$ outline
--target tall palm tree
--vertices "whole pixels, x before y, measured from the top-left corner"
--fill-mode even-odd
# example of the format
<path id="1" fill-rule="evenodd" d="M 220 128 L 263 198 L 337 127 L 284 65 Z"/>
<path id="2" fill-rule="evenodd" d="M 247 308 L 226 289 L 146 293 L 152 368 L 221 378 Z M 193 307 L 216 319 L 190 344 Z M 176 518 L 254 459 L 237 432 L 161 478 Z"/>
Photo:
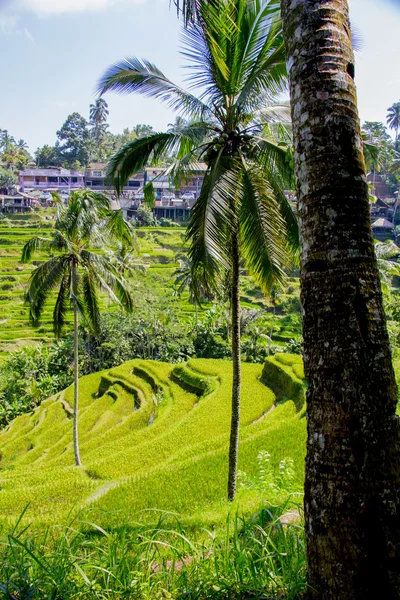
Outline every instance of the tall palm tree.
<path id="1" fill-rule="evenodd" d="M 274 102 L 286 87 L 285 53 L 276 5 L 272 0 L 216 0 L 211 3 L 199 0 L 197 22 L 188 24 L 183 33 L 184 48 L 183 55 L 189 60 L 190 86 L 199 88 L 199 97 L 176 85 L 151 63 L 134 58 L 126 59 L 110 67 L 99 83 L 99 93 L 114 90 L 122 93 L 135 92 L 160 99 L 189 120 L 188 125 L 168 132 L 152 134 L 129 143 L 119 150 L 110 161 L 109 172 L 119 193 L 131 173 L 138 171 L 167 152 L 177 152 L 177 160 L 167 171 L 178 178 L 202 159 L 207 163 L 207 170 L 199 197 L 192 211 L 187 234 L 190 241 L 189 255 L 194 273 L 202 273 L 209 286 L 216 289 L 229 272 L 232 321 L 232 351 L 233 361 L 232 410 L 228 482 L 228 496 L 231 501 L 235 497 L 240 413 L 241 370 L 239 261 L 243 261 L 265 290 L 284 279 L 283 267 L 289 262 L 289 250 L 296 249 L 298 241 L 297 221 L 292 207 L 282 190 L 292 187 L 291 151 L 264 136 L 264 130 L 274 117 L 264 107 Z"/>
<path id="2" fill-rule="evenodd" d="M 395 147 L 396 151 L 399 151 L 399 141 L 400 119 L 400 101 L 395 103 L 387 109 L 387 117 L 386 121 L 390 128 L 395 130 Z"/>
<path id="3" fill-rule="evenodd" d="M 95 104 L 91 104 L 89 108 L 90 112 L 90 123 L 96 125 L 101 124 L 106 122 L 109 114 L 108 105 L 106 101 L 102 97 L 95 100 Z"/>
<path id="4" fill-rule="evenodd" d="M 77 466 L 81 465 L 78 436 L 78 408 L 79 386 L 78 351 L 78 335 L 79 315 L 96 336 L 100 330 L 100 318 L 98 289 L 104 290 L 119 304 L 128 311 L 132 310 L 132 301 L 126 282 L 106 255 L 93 251 L 92 246 L 106 243 L 117 236 L 127 242 L 131 233 L 122 221 L 119 212 L 110 211 L 109 199 L 102 195 L 86 190 L 78 190 L 70 195 L 67 206 L 63 207 L 60 199 L 54 194 L 59 210 L 55 230 L 50 238 L 33 237 L 24 245 L 21 262 L 28 263 L 38 250 L 47 250 L 52 256 L 32 272 L 27 288 L 26 299 L 30 306 L 30 319 L 34 324 L 38 324 L 44 307 L 52 292 L 58 290 L 53 315 L 54 334 L 59 338 L 65 325 L 68 309 L 72 306 L 73 314 L 74 346 L 74 419 L 73 432 L 75 461 Z"/>
<path id="5" fill-rule="evenodd" d="M 399 599 L 400 586 L 400 444 L 398 420 L 396 416 L 397 394 L 370 222 L 368 191 L 356 99 L 354 60 L 347 0 L 281 0 L 282 17 L 289 71 L 298 202 L 301 227 L 301 287 L 305 372 L 309 383 L 307 393 L 307 448 L 304 504 L 309 600 Z"/>
<path id="6" fill-rule="evenodd" d="M 106 123 L 109 112 L 107 102 L 102 98 L 97 98 L 94 104 L 90 104 L 90 125 L 93 127 L 92 132 L 92 138 L 96 144 L 100 144 L 106 135 L 108 127 L 108 124 Z"/>

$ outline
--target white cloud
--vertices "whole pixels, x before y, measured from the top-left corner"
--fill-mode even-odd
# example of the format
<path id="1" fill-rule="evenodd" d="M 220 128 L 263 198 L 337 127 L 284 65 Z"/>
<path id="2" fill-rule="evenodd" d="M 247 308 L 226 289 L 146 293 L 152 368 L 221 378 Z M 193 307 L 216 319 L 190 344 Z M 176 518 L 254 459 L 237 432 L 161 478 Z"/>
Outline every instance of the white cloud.
<path id="1" fill-rule="evenodd" d="M 12 35 L 23 36 L 29 41 L 35 45 L 35 41 L 30 31 L 26 28 L 21 28 L 19 25 L 19 18 L 15 15 L 4 15 L 0 17 L 0 34 L 7 35 Z"/>
<path id="2" fill-rule="evenodd" d="M 103 10 L 117 2 L 125 1 L 129 1 L 133 3 L 139 3 L 144 0 L 23 0 L 23 6 L 27 9 L 39 14 L 44 15 L 68 13 L 78 13 L 82 12 Z"/>
<path id="3" fill-rule="evenodd" d="M 0 16 L 0 33 L 6 33 L 4 34 L 12 33 L 16 31 L 17 21 L 17 17 L 13 15 L 8 15 L 10 16 Z"/>

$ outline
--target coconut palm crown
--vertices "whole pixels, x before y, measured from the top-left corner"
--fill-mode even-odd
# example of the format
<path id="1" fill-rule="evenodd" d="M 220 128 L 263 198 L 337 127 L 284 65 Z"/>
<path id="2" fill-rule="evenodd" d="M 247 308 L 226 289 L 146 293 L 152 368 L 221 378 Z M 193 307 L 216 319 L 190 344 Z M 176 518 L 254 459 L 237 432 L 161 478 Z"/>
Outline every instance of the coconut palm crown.
<path id="1" fill-rule="evenodd" d="M 161 100 L 188 122 L 165 133 L 156 133 L 128 143 L 113 156 L 109 165 L 109 173 L 119 193 L 130 176 L 167 153 L 176 154 L 177 160 L 168 170 L 169 175 L 179 181 L 203 159 L 207 167 L 201 191 L 191 214 L 187 232 L 192 273 L 198 273 L 210 288 L 218 289 L 228 272 L 231 287 L 233 378 L 231 449 L 232 458 L 228 484 L 228 497 L 233 499 L 236 487 L 235 463 L 237 455 L 240 385 L 240 334 L 239 265 L 240 259 L 267 292 L 275 282 L 284 282 L 284 268 L 289 262 L 290 253 L 298 248 L 298 227 L 294 209 L 284 193 L 284 189 L 293 189 L 292 157 L 288 141 L 288 108 L 278 103 L 287 85 L 285 54 L 277 3 L 270 0 L 199 0 L 196 21 L 188 23 L 182 34 L 183 49 L 182 54 L 187 61 L 189 91 L 173 83 L 156 66 L 145 60 L 128 58 L 110 67 L 99 82 L 99 94 L 112 90 L 122 93 L 138 93 Z"/>
<path id="2" fill-rule="evenodd" d="M 387 109 L 387 120 L 386 118 L 387 123 L 390 128 L 395 130 L 395 147 L 397 152 L 399 149 L 399 140 L 400 118 L 400 101 L 395 103 Z"/>

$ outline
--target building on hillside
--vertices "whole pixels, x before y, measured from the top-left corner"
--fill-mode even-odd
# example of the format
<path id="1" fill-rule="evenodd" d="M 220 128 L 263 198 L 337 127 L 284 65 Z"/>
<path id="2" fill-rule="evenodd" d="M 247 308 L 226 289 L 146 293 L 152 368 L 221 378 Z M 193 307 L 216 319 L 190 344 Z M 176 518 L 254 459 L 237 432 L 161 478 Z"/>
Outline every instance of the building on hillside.
<path id="1" fill-rule="evenodd" d="M 187 221 L 190 211 L 197 199 L 201 189 L 207 167 L 205 163 L 198 162 L 192 168 L 190 174 L 180 180 L 179 186 L 170 176 L 165 174 L 165 168 L 148 167 L 145 171 L 145 184 L 152 182 L 156 200 L 153 213 L 157 219 L 166 218 L 178 222 L 183 222 Z"/>
<path id="2" fill-rule="evenodd" d="M 107 163 L 91 163 L 87 168 L 85 174 L 85 185 L 93 190 L 102 191 L 112 190 L 113 188 L 111 182 L 107 181 L 106 172 Z M 125 197 L 130 197 L 140 189 L 143 188 L 145 175 L 144 172 L 140 172 L 130 177 L 123 191 L 122 196 Z"/>
<path id="3" fill-rule="evenodd" d="M 376 220 L 372 225 L 372 229 L 373 235 L 376 239 L 383 240 L 390 239 L 392 236 L 394 227 L 395 227 L 393 223 L 386 219 L 382 217 Z"/>
<path id="4" fill-rule="evenodd" d="M 389 187 L 380 174 L 376 172 L 371 172 L 367 174 L 367 180 L 369 184 L 373 186 L 373 192 L 375 196 L 385 200 L 385 199 L 393 197 L 393 193 L 391 191 Z"/>
<path id="5" fill-rule="evenodd" d="M 19 184 L 22 192 L 35 190 L 48 191 L 57 191 L 59 192 L 64 190 L 68 192 L 72 190 L 84 187 L 84 175 L 82 172 L 70 170 L 59 167 L 35 169 L 27 169 L 19 172 Z"/>
<path id="6" fill-rule="evenodd" d="M 382 217 L 391 220 L 393 215 L 393 207 L 386 201 L 378 197 L 375 203 L 371 204 L 370 209 L 371 218 L 377 218 Z"/>
<path id="7" fill-rule="evenodd" d="M 6 214 L 11 214 L 27 212 L 31 211 L 34 207 L 39 205 L 38 201 L 30 195 L 20 192 L 14 195 L 0 195 L 0 212 Z"/>

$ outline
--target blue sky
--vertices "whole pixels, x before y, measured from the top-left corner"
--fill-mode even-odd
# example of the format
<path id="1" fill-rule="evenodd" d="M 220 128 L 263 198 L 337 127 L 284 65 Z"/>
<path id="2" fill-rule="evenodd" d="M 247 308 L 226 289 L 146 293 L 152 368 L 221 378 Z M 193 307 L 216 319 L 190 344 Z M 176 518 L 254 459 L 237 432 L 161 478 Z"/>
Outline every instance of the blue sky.
<path id="1" fill-rule="evenodd" d="M 174 9 L 169 7 L 169 0 L 0 0 L 0 128 L 6 129 L 17 138 L 25 138 L 32 152 L 43 143 L 55 144 L 56 133 L 69 113 L 77 111 L 88 118 L 89 105 L 94 99 L 94 90 L 97 79 L 111 63 L 126 56 L 134 55 L 151 60 L 173 80 L 182 83 L 181 58 L 178 53 L 180 28 Z M 400 0 L 349 0 L 352 20 L 362 38 L 362 51 L 357 55 L 356 76 L 361 120 L 385 120 L 386 110 L 393 102 L 400 100 L 400 71 L 398 60 L 400 53 Z M 119 96 L 109 93 L 106 97 L 110 111 L 109 121 L 112 132 L 120 132 L 124 127 L 149 122 L 156 129 L 162 130 L 175 117 L 156 101 L 134 96 Z"/>

